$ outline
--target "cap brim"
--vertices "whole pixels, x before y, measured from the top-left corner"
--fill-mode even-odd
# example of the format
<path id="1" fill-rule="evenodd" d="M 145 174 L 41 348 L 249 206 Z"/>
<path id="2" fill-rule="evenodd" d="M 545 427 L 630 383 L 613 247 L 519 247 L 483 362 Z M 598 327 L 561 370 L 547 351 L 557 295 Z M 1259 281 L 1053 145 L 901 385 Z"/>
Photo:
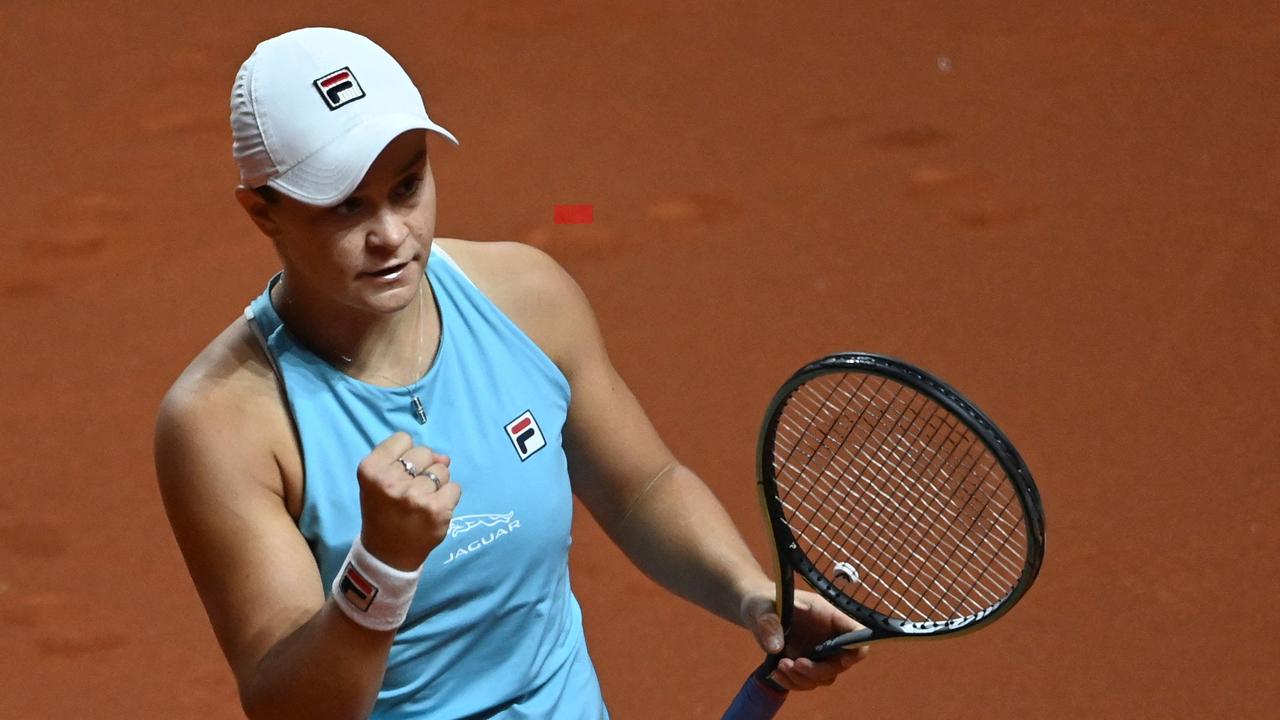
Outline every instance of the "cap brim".
<path id="1" fill-rule="evenodd" d="M 280 175 L 268 181 L 268 185 L 296 200 L 311 205 L 326 207 L 335 206 L 353 192 L 377 157 L 390 142 L 402 133 L 416 129 L 428 130 L 440 134 L 455 144 L 459 142 L 449 131 L 422 115 L 401 114 L 379 116 L 360 124 L 337 140 L 322 148 Z"/>

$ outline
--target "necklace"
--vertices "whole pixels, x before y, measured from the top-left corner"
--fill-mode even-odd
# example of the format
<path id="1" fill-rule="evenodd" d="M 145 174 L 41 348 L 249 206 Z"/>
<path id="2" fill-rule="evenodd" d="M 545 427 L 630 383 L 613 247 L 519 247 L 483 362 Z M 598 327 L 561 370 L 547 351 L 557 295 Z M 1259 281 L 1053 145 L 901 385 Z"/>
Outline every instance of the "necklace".
<path id="1" fill-rule="evenodd" d="M 400 386 L 409 395 L 411 407 L 419 424 L 424 425 L 428 422 L 424 404 L 417 393 L 417 387 L 425 376 L 419 377 L 410 385 L 406 385 L 379 373 L 373 373 L 375 377 L 381 378 Z M 424 344 L 424 334 L 422 320 L 423 308 L 422 291 L 420 287 L 419 294 L 417 324 L 419 332 L 419 339 L 417 357 L 417 361 L 414 367 L 414 374 L 418 372 L 422 364 L 422 356 Z M 340 357 L 349 365 L 353 362 L 353 359 L 339 353 Z"/>

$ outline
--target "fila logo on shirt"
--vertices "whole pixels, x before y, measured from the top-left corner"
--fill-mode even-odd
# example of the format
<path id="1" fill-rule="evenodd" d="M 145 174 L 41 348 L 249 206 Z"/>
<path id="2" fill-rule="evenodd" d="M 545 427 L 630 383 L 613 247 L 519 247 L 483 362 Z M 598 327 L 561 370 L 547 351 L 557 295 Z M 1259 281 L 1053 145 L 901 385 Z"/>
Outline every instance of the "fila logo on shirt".
<path id="1" fill-rule="evenodd" d="M 527 410 L 505 426 L 507 435 L 512 442 L 522 462 L 545 446 L 546 442 L 536 421 L 529 410 Z"/>
<path id="2" fill-rule="evenodd" d="M 345 67 L 315 80 L 314 85 L 331 111 L 364 97 L 365 93 L 349 67 Z"/>

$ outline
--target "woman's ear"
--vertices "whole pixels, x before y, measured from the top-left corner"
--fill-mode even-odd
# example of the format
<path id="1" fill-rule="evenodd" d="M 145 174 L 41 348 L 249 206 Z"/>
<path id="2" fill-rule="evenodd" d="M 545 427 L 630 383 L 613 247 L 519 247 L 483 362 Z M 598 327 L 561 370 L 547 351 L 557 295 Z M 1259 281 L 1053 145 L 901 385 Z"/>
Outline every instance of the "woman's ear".
<path id="1" fill-rule="evenodd" d="M 263 234 L 270 238 L 274 239 L 278 232 L 279 226 L 272 213 L 272 205 L 257 192 L 250 188 L 240 186 L 235 189 L 235 197 L 250 218 Z"/>

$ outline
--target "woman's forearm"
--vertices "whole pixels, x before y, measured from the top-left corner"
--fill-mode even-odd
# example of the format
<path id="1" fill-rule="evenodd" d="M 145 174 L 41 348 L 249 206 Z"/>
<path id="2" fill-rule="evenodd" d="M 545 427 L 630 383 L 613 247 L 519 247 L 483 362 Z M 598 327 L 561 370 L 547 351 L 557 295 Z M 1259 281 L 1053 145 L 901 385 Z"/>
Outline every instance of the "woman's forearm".
<path id="1" fill-rule="evenodd" d="M 306 622 L 278 641 L 240 683 L 241 703 L 249 720 L 270 720 L 305 717 L 320 720 L 351 720 L 368 717 L 381 685 L 394 633 L 373 631 L 354 624 L 330 599 Z"/>
<path id="2" fill-rule="evenodd" d="M 672 471 L 652 484 L 636 499 L 624 518 L 606 530 L 627 556 L 648 576 L 669 590 L 735 624 L 742 624 L 741 607 L 744 597 L 754 594 L 772 595 L 773 583 L 761 568 L 722 505 L 702 480 L 688 468 L 677 464 Z"/>

